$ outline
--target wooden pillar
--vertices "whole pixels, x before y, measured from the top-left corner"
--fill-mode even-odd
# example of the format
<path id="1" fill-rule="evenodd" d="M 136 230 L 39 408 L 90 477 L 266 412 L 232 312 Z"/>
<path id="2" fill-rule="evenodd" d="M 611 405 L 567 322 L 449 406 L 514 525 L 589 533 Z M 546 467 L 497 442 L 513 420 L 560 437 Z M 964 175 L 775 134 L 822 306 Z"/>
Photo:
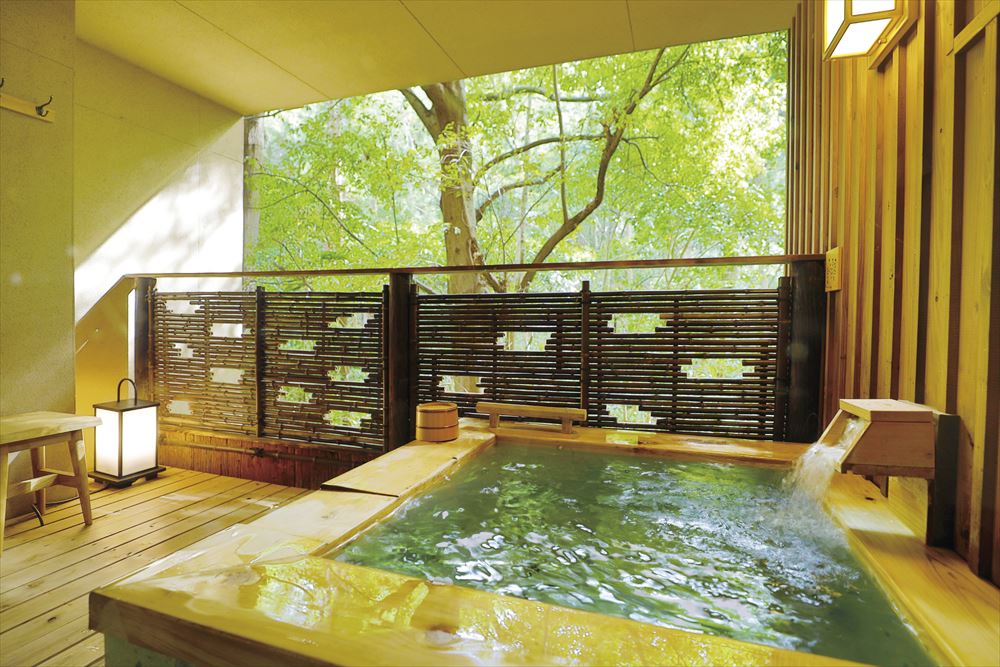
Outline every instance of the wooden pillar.
<path id="1" fill-rule="evenodd" d="M 776 380 L 774 404 L 773 408 L 774 424 L 771 439 L 779 441 L 785 440 L 786 435 L 789 393 L 789 363 L 788 352 L 791 328 L 791 278 L 784 276 L 779 278 L 778 297 L 778 326 L 776 367 Z"/>
<path id="2" fill-rule="evenodd" d="M 590 397 L 589 393 L 590 385 L 589 341 L 590 327 L 590 310 L 591 296 L 589 279 L 582 282 L 581 295 L 581 317 L 580 330 L 581 334 L 580 377 L 580 408 L 588 412 L 587 416 L 582 425 L 587 427 L 590 418 L 589 409 Z"/>
<path id="3" fill-rule="evenodd" d="M 811 442 L 816 440 L 822 430 L 821 417 L 823 332 L 825 327 L 825 315 L 824 266 L 822 261 L 795 262 L 791 266 L 791 328 L 788 348 L 789 380 L 786 439 L 798 442 Z"/>
<path id="4" fill-rule="evenodd" d="M 385 351 L 383 375 L 384 381 L 384 443 L 387 450 L 401 446 L 412 439 L 415 405 L 411 398 L 411 379 L 412 364 L 411 358 L 415 341 L 411 339 L 411 275 L 407 273 L 391 273 L 390 278 L 383 322 Z"/>
<path id="5" fill-rule="evenodd" d="M 934 478 L 928 482 L 928 511 L 926 529 L 926 542 L 930 547 L 955 548 L 958 462 L 958 454 L 960 437 L 961 419 L 958 415 L 935 412 L 934 417 L 936 429 Z"/>
<path id="6" fill-rule="evenodd" d="M 137 395 L 149 399 L 153 396 L 152 355 L 153 347 L 152 342 L 153 312 L 152 295 L 156 282 L 153 278 L 136 278 L 134 292 L 134 326 L 133 359 L 134 379 L 137 390 Z"/>

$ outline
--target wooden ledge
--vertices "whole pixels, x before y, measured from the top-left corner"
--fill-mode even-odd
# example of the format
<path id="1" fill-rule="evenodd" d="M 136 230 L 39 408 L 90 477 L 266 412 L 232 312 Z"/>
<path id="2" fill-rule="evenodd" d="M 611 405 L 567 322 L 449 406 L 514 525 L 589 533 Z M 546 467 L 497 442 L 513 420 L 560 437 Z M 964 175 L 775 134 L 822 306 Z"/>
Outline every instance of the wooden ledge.
<path id="1" fill-rule="evenodd" d="M 976 666 L 996 664 L 1000 647 L 1000 589 L 974 575 L 963 560 L 954 551 L 929 547 L 893 513 L 888 500 L 870 483 L 856 475 L 838 473 L 834 478 L 825 500 L 829 513 L 846 532 L 855 552 L 867 565 L 887 593 L 902 609 L 904 615 L 918 630 L 918 634 L 929 643 L 928 647 L 943 664 Z"/>
<path id="2" fill-rule="evenodd" d="M 614 430 L 599 428 L 577 427 L 572 435 L 559 432 L 559 425 L 521 424 L 491 429 L 485 419 L 464 418 L 460 420 L 461 434 L 484 433 L 495 433 L 499 443 L 556 445 L 567 448 L 603 451 L 614 450 L 624 453 L 661 456 L 710 461 L 791 466 L 808 448 L 809 444 L 763 440 L 754 440 L 638 431 Z"/>
<path id="3" fill-rule="evenodd" d="M 498 665 L 563 664 L 713 666 L 721 664 L 795 666 L 833 666 L 855 664 L 831 658 L 690 632 L 451 585 L 438 584 L 385 571 L 314 557 L 294 558 L 290 557 L 264 562 L 238 562 L 242 555 L 232 556 L 216 567 L 200 571 L 164 571 L 157 577 L 123 582 L 93 591 L 90 600 L 90 628 L 142 647 L 197 664 L 241 667 L 246 664 L 347 665 Z"/>

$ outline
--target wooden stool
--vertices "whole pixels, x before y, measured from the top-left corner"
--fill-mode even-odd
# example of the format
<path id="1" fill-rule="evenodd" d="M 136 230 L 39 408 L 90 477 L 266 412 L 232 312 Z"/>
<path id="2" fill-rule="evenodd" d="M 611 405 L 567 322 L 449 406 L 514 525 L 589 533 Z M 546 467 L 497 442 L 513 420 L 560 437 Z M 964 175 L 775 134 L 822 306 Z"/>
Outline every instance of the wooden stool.
<path id="1" fill-rule="evenodd" d="M 88 484 L 86 454 L 82 429 L 98 426 L 101 422 L 99 418 L 52 412 L 34 412 L 0 418 L 0 553 L 3 547 L 3 531 L 5 522 L 7 501 L 9 497 L 31 493 L 35 494 L 36 504 L 40 513 L 45 511 L 45 489 L 54 485 L 70 486 L 78 490 L 82 514 L 86 525 L 90 525 L 92 521 Z M 31 479 L 9 484 L 9 454 L 30 449 L 33 474 Z M 69 451 L 72 473 L 52 470 L 45 467 L 43 446 L 65 444 Z"/>
<path id="2" fill-rule="evenodd" d="M 587 417 L 586 409 L 532 405 L 485 402 L 478 402 L 475 411 L 489 415 L 489 426 L 494 429 L 499 427 L 499 420 L 501 415 L 534 418 L 559 419 L 561 426 L 561 431 L 568 434 L 573 433 L 572 423 L 586 421 Z"/>

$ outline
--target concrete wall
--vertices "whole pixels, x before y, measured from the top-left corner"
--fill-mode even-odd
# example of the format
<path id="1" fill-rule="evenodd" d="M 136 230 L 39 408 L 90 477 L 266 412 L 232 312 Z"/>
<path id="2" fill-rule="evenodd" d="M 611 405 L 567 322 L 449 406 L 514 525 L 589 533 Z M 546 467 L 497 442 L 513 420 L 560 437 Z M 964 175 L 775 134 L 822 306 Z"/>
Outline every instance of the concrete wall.
<path id="1" fill-rule="evenodd" d="M 53 124 L 0 109 L 0 320 L 0 415 L 39 410 L 74 412 L 74 339 L 73 236 L 74 66 L 75 58 L 74 3 L 70 1 L 35 2 L 18 0 L 0 1 L 0 73 L 4 77 L 3 94 L 40 103 L 52 95 Z M 11 474 L 16 479 L 28 475 L 27 454 L 15 455 Z M 9 514 L 20 514 L 30 509 L 28 496 L 11 499 Z"/>
<path id="2" fill-rule="evenodd" d="M 52 94 L 55 123 L 46 123 L 6 111 L 0 112 L 0 402 L 0 415 L 41 409 L 92 414 L 91 404 L 111 398 L 118 379 L 129 373 L 127 358 L 127 285 L 117 283 L 123 273 L 147 271 L 239 270 L 242 266 L 242 177 L 243 130 L 242 116 L 75 39 L 73 2 L 0 1 L 0 62 L 5 94 L 40 102 Z M 7 514 L 14 516 L 29 511 L 30 497 L 13 498 Z M 14 458 L 12 475 L 15 480 L 29 476 L 26 455 Z M 182 288 L 235 287 L 218 283 L 187 284 Z M 58 467 L 61 456 L 49 453 Z"/>
<path id="3" fill-rule="evenodd" d="M 76 43 L 77 80 L 75 154 L 74 166 L 76 363 L 76 404 L 79 413 L 89 415 L 93 403 L 113 399 L 117 381 L 128 374 L 127 300 L 131 284 L 116 284 L 122 274 L 135 272 L 234 271 L 242 269 L 243 123 L 242 116 L 83 42 Z M 239 281 L 170 283 L 164 280 L 161 289 L 239 288 Z M 88 434 L 88 461 L 93 462 L 92 443 Z"/>

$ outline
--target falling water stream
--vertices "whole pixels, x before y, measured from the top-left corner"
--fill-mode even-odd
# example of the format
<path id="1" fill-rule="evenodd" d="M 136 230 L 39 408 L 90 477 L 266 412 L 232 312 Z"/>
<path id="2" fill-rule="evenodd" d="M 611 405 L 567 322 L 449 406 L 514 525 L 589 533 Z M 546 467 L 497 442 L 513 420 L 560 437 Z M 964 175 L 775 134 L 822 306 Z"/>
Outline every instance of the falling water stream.
<path id="1" fill-rule="evenodd" d="M 824 497 L 837 470 L 839 461 L 854 438 L 863 427 L 865 422 L 856 418 L 849 417 L 842 432 L 835 442 L 831 443 L 818 442 L 812 445 L 797 461 L 793 469 L 784 480 L 791 493 L 790 503 L 796 505 L 821 502 Z"/>
<path id="2" fill-rule="evenodd" d="M 911 630 L 900 619 L 874 581 L 857 562 L 841 533 L 812 498 L 821 485 L 829 483 L 836 451 L 814 448 L 794 474 L 800 483 L 790 487 L 783 471 L 772 468 L 564 450 L 543 446 L 501 445 L 460 468 L 448 482 L 417 498 L 330 557 L 429 579 L 686 630 L 882 665 L 933 665 Z"/>

